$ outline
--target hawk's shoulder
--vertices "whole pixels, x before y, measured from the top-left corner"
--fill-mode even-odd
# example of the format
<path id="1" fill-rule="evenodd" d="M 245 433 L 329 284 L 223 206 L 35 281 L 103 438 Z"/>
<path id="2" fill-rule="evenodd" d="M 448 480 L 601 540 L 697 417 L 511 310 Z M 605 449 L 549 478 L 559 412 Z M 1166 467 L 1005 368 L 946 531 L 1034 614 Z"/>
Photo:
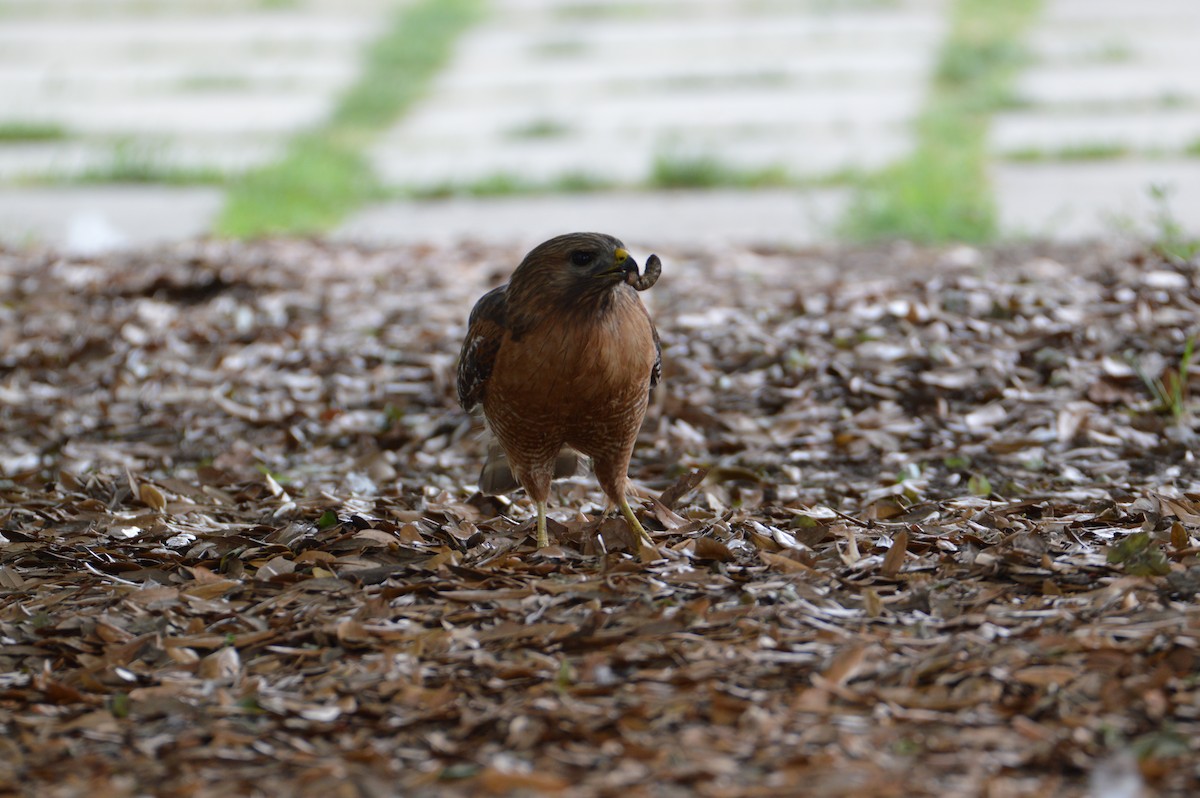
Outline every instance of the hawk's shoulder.
<path id="1" fill-rule="evenodd" d="M 457 376 L 457 392 L 459 401 L 463 408 L 469 411 L 481 400 L 487 382 L 492 372 L 496 357 L 505 333 L 507 320 L 506 284 L 490 291 L 480 298 L 470 313 L 467 333 L 460 354 Z"/>

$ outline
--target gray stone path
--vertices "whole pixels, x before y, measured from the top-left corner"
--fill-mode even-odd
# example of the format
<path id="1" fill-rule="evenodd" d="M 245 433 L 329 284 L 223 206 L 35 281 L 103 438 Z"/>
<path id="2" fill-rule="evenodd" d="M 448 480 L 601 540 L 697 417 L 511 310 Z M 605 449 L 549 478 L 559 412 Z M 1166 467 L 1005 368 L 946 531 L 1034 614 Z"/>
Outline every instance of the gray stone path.
<path id="1" fill-rule="evenodd" d="M 768 168 L 817 184 L 842 172 L 873 170 L 904 154 L 945 26 L 946 0 L 612 0 L 493 0 L 488 18 L 467 34 L 426 98 L 369 152 L 382 179 L 400 191 L 494 182 L 551 186 L 586 178 L 610 184 L 653 184 L 662 168 L 695 166 L 703 158 L 747 176 Z M 381 31 L 398 3 L 390 0 L 0 0 L 0 243 L 47 243 L 87 251 L 117 243 L 144 244 L 206 231 L 221 204 L 218 188 L 168 186 L 213 172 L 233 173 L 275 157 L 287 138 L 322 118 L 337 95 L 354 77 L 364 44 Z M 992 170 L 1005 233 L 1069 238 L 1146 229 L 1155 209 L 1148 186 L 1162 185 L 1174 215 L 1200 233 L 1200 4 L 1190 0 L 1049 0 L 1029 40 L 1036 58 L 1019 80 L 1020 104 L 995 118 L 991 133 Z M 360 210 L 335 235 L 377 242 L 472 235 L 525 243 L 566 227 L 606 227 L 647 244 L 701 239 L 800 245 L 829 239 L 847 192 L 817 188 L 700 192 L 629 192 L 386 203 Z M 109 186 L 112 179 L 156 173 L 163 185 Z M 12 132 L 39 125 L 48 131 L 41 139 Z"/>
<path id="2" fill-rule="evenodd" d="M 1153 235 L 1153 215 L 1160 209 L 1149 189 L 1156 184 L 1167 192 L 1167 206 L 1178 219 L 1200 234 L 1200 4 L 1193 0 L 1049 0 L 1028 45 L 1037 59 L 1021 78 L 1017 93 L 1024 106 L 996 116 L 991 127 L 991 148 L 997 159 L 993 171 L 1003 228 L 1011 234 L 1075 238 L 1110 234 L 1119 228 Z"/>
<path id="3" fill-rule="evenodd" d="M 106 245 L 152 243 L 206 232 L 221 203 L 220 191 L 209 188 L 173 188 L 170 184 L 210 173 L 236 173 L 274 158 L 291 135 L 324 117 L 339 92 L 354 79 L 363 46 L 381 32 L 397 3 L 392 0 L 296 0 L 284 3 L 201 0 L 0 0 L 0 229 L 0 242 L 53 244 L 87 252 Z M 112 185 L 136 175 L 158 178 L 160 185 Z M 50 131 L 22 138 L 18 129 L 36 127 Z"/>
<path id="4" fill-rule="evenodd" d="M 7 182 L 50 175 L 70 179 L 84 174 L 112 172 L 138 164 L 163 171 L 198 170 L 238 171 L 275 156 L 288 135 L 323 118 L 333 98 L 354 78 L 360 50 L 380 29 L 389 1 L 352 2 L 353 14 L 328 1 L 282 4 L 277 10 L 246 3 L 240 11 L 200 2 L 160 3 L 42 1 L 38 4 L 0 0 L 0 127 L 30 124 L 57 125 L 63 138 L 49 141 L 7 141 L 0 149 L 0 180 Z"/>
<path id="5" fill-rule="evenodd" d="M 528 247 L 564 231 L 585 229 L 614 232 L 631 246 L 667 246 L 750 245 L 803 246 L 825 241 L 845 205 L 846 189 L 799 191 L 788 189 L 766 189 L 755 191 L 658 192 L 630 191 L 565 196 L 545 195 L 387 203 L 360 212 L 335 235 L 346 240 L 388 244 L 418 240 L 447 241 L 471 239 Z"/>
<path id="6" fill-rule="evenodd" d="M 374 152 L 381 173 L 393 185 L 423 187 L 477 182 L 501 175 L 541 184 L 579 175 L 624 184 L 652 181 L 656 160 L 677 162 L 709 157 L 735 170 L 779 169 L 797 178 L 814 178 L 849 169 L 873 170 L 902 155 L 910 146 L 910 123 L 920 106 L 933 55 L 944 31 L 944 0 L 899 0 L 884 4 L 793 2 L 732 3 L 725 0 L 592 4 L 582 14 L 580 4 L 556 0 L 495 0 L 490 20 L 467 35 L 429 98 L 387 135 Z"/>
<path id="7" fill-rule="evenodd" d="M 186 188 L 165 186 L 97 185 L 99 186 L 0 188 L 0 243 L 18 246 L 49 244 L 74 254 L 95 255 L 115 248 L 154 245 L 205 235 L 209 230 L 223 203 L 223 192 L 216 188 Z"/>

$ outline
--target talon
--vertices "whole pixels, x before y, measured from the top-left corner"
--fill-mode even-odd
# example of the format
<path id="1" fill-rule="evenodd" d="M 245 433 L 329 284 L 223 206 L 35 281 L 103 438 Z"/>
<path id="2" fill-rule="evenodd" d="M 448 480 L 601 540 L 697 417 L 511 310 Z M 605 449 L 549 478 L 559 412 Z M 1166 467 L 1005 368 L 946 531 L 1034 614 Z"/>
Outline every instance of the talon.
<path id="1" fill-rule="evenodd" d="M 620 505 L 620 509 L 638 539 L 639 556 L 644 560 L 644 550 L 648 549 L 658 555 L 658 550 L 652 538 L 639 521 L 625 498 L 623 496 Z"/>

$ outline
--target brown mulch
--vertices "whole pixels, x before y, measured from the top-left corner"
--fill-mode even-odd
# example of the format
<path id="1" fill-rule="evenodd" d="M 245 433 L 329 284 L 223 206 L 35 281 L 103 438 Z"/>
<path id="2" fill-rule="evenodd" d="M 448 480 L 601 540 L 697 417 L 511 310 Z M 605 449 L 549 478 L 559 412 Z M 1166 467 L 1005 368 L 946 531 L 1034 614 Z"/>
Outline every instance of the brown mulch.
<path id="1" fill-rule="evenodd" d="M 1200 793 L 1200 486 L 1194 373 L 1184 367 L 1200 325 L 1200 267 L 1121 247 L 664 252 L 664 276 L 646 298 L 663 336 L 665 372 L 630 468 L 663 559 L 643 564 L 589 476 L 561 482 L 553 497 L 552 548 L 535 552 L 525 497 L 481 498 L 472 487 L 486 442 L 452 397 L 455 359 L 472 300 L 505 277 L 521 253 L 476 246 L 376 250 L 283 240 L 251 245 L 205 242 L 88 261 L 0 250 L 0 793 L 43 796 L 408 795 L 582 795 L 1123 796 Z"/>

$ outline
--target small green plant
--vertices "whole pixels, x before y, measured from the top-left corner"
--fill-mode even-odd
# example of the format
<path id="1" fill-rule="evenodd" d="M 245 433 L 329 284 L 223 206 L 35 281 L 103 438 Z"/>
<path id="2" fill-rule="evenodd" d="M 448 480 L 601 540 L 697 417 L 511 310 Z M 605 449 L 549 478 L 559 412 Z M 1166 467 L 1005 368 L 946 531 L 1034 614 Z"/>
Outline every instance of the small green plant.
<path id="1" fill-rule="evenodd" d="M 1181 93 L 1177 91 L 1166 91 L 1159 95 L 1156 101 L 1157 107 L 1164 109 L 1171 109 L 1182 108 L 1188 106 L 1191 100 L 1189 95 Z"/>
<path id="2" fill-rule="evenodd" d="M 1153 205 L 1152 222 L 1156 229 L 1153 247 L 1157 252 L 1168 259 L 1186 262 L 1200 254 L 1200 239 L 1188 233 L 1173 212 L 1170 205 L 1171 188 L 1161 184 L 1153 184 L 1148 188 Z"/>
<path id="3" fill-rule="evenodd" d="M 461 762 L 448 765 L 439 772 L 437 778 L 441 781 L 459 781 L 472 778 L 479 774 L 482 769 L 480 765 L 468 762 Z"/>
<path id="4" fill-rule="evenodd" d="M 972 474 L 968 479 L 967 487 L 969 492 L 973 495 L 987 498 L 992 495 L 993 489 L 991 484 L 987 477 L 981 474 Z"/>
<path id="5" fill-rule="evenodd" d="M 584 21 L 635 17 L 653 13 L 653 9 L 637 3 L 585 2 L 559 4 L 554 14 L 563 19 Z"/>
<path id="6" fill-rule="evenodd" d="M 681 158 L 659 156 L 654 161 L 650 181 L 652 185 L 662 188 L 711 188 L 724 184 L 727 180 L 727 169 L 716 159 L 711 157 Z"/>
<path id="7" fill-rule="evenodd" d="M 767 167 L 755 169 L 748 169 L 730 165 L 712 156 L 682 156 L 660 155 L 654 161 L 649 181 L 651 187 L 668 189 L 729 187 L 752 188 L 787 185 L 791 182 L 785 170 L 780 167 Z"/>
<path id="8" fill-rule="evenodd" d="M 1161 728 L 1144 734 L 1132 741 L 1130 749 L 1139 760 L 1164 759 L 1176 759 L 1189 757 L 1191 753 L 1191 747 L 1189 737 L 1181 733 L 1168 724 Z"/>
<path id="9" fill-rule="evenodd" d="M 943 465 L 948 469 L 957 471 L 968 469 L 971 465 L 972 460 L 969 456 L 963 455 L 950 455 L 943 458 Z"/>
<path id="10" fill-rule="evenodd" d="M 1039 455 L 1034 455 L 1026 458 L 1021 461 L 1021 467 L 1028 471 L 1035 472 L 1044 471 L 1047 467 L 1044 459 Z"/>
<path id="11" fill-rule="evenodd" d="M 244 75 L 228 74 L 196 74 L 183 77 L 177 85 L 180 90 L 186 92 L 216 92 L 245 89 L 249 84 L 249 80 Z"/>
<path id="12" fill-rule="evenodd" d="M 1057 161 L 1070 162 L 1111 160 L 1127 157 L 1132 152 L 1126 144 L 1095 142 L 1065 147 L 1054 150 L 1046 150 L 1033 148 L 1014 150 L 1005 155 L 1006 160 L 1014 162 L 1050 162 Z"/>
<path id="13" fill-rule="evenodd" d="M 1129 358 L 1132 367 L 1149 391 L 1154 403 L 1152 408 L 1154 412 L 1171 415 L 1177 422 L 1186 414 L 1189 395 L 1188 383 L 1196 336 L 1190 336 L 1186 342 L 1178 366 L 1165 369 L 1159 377 L 1152 377 L 1146 373 L 1137 359 L 1133 357 Z"/>
<path id="14" fill-rule="evenodd" d="M 551 119 L 536 119 L 513 127 L 506 131 L 505 135 L 510 138 L 517 139 L 538 139 L 557 138 L 567 135 L 571 129 L 565 124 L 557 120 Z"/>
<path id="15" fill-rule="evenodd" d="M 0 142 L 10 143 L 56 141 L 66 139 L 69 135 L 64 127 L 56 123 L 50 122 L 14 120 L 0 123 Z"/>
<path id="16" fill-rule="evenodd" d="M 794 183 L 799 187 L 814 188 L 847 187 L 862 184 L 866 178 L 862 171 L 854 167 L 845 167 L 821 174 L 815 174 L 797 178 Z"/>
<path id="17" fill-rule="evenodd" d="M 523 193 L 529 193 L 532 184 L 520 177 L 509 173 L 498 173 L 480 179 L 465 187 L 465 193 L 474 196 L 502 196 Z"/>
<path id="18" fill-rule="evenodd" d="M 1107 564 L 1121 564 L 1127 574 L 1137 576 L 1164 575 L 1170 571 L 1170 565 L 1160 546 L 1154 544 L 1148 532 L 1138 532 L 1124 538 L 1108 550 L 1106 558 Z"/>
<path id="19" fill-rule="evenodd" d="M 897 484 L 902 484 L 916 480 L 920 480 L 922 476 L 922 471 L 920 465 L 914 462 L 910 462 L 903 465 L 899 471 L 894 475 L 894 482 Z"/>
<path id="20" fill-rule="evenodd" d="M 1112 160 L 1127 157 L 1130 153 L 1130 148 L 1126 145 L 1118 143 L 1092 142 L 1065 147 L 1055 152 L 1055 160 L 1070 161 L 1093 161 Z"/>
<path id="21" fill-rule="evenodd" d="M 531 50 L 534 55 L 547 58 L 575 58 L 588 51 L 589 45 L 582 40 L 570 39 L 548 39 L 532 45 Z"/>
<path id="22" fill-rule="evenodd" d="M 478 178 L 470 183 L 441 183 L 408 189 L 401 195 L 418 199 L 443 199 L 462 196 L 487 197 L 555 193 L 590 193 L 615 188 L 616 184 L 583 172 L 568 172 L 551 180 L 543 182 L 529 181 L 507 172 L 500 172 Z"/>
<path id="23" fill-rule="evenodd" d="M 1123 63 L 1133 60 L 1135 53 L 1133 49 L 1126 41 L 1107 41 L 1085 56 L 1085 60 L 1101 63 Z"/>
<path id="24" fill-rule="evenodd" d="M 554 180 L 550 189 L 555 192 L 572 193 L 585 193 L 611 189 L 615 187 L 613 183 L 602 178 L 583 172 L 574 171 L 565 173 Z"/>
<path id="25" fill-rule="evenodd" d="M 277 484 L 282 485 L 291 484 L 292 478 L 284 474 L 272 471 L 266 464 L 260 462 L 256 464 L 256 468 L 260 473 L 273 479 Z"/>
<path id="26" fill-rule="evenodd" d="M 132 707 L 132 702 L 128 694 L 121 692 L 116 692 L 111 695 L 108 702 L 109 711 L 115 718 L 122 719 L 129 717 Z"/>
<path id="27" fill-rule="evenodd" d="M 555 678 L 555 684 L 556 690 L 563 691 L 569 690 L 575 681 L 575 672 L 568 659 L 564 658 L 561 662 Z"/>
<path id="28" fill-rule="evenodd" d="M 398 425 L 404 418 L 405 412 L 403 407 L 390 403 L 385 406 L 381 427 L 385 430 L 390 429 Z"/>
<path id="29" fill-rule="evenodd" d="M 114 143 L 111 155 L 106 163 L 88 168 L 74 178 L 74 182 L 89 184 L 112 183 L 163 184 L 170 185 L 223 185 L 227 180 L 227 176 L 219 170 L 212 168 L 193 168 L 171 163 L 162 144 L 137 140 L 130 138 L 121 138 Z"/>

